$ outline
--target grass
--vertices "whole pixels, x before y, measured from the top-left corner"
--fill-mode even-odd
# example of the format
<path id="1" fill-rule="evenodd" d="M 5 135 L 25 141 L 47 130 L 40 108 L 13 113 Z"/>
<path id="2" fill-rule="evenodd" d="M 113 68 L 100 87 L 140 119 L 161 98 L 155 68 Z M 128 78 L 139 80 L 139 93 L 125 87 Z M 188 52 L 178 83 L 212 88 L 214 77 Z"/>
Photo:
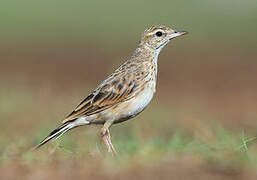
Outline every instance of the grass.
<path id="1" fill-rule="evenodd" d="M 118 127 L 113 133 L 113 138 L 114 144 L 118 152 L 117 158 L 112 159 L 113 163 L 118 160 L 124 165 L 136 160 L 139 164 L 146 164 L 173 156 L 196 156 L 204 162 L 210 162 L 214 164 L 225 164 L 228 166 L 237 166 L 241 167 L 246 166 L 250 168 L 257 169 L 257 150 L 256 137 L 252 137 L 245 133 L 239 134 L 236 132 L 232 132 L 220 126 L 218 126 L 213 129 L 209 129 L 209 131 L 213 131 L 213 137 L 205 139 L 198 138 L 186 130 L 178 127 L 173 133 L 168 136 L 142 137 L 142 133 L 139 128 L 134 129 L 131 125 L 128 125 L 129 130 L 123 132 Z M 56 158 L 60 160 L 65 159 L 68 157 L 84 157 L 91 158 L 91 156 L 96 156 L 105 159 L 109 159 L 106 150 L 99 137 L 95 135 L 96 127 L 91 128 L 87 128 L 87 132 L 82 128 L 76 132 L 72 132 L 51 144 L 51 143 L 38 152 L 34 153 L 26 151 L 37 142 L 39 142 L 39 137 L 43 137 L 46 135 L 44 131 L 33 136 L 14 139 L 5 141 L 1 139 L 0 142 L 1 149 L 0 154 L 0 164 L 17 159 L 21 159 L 31 165 L 39 161 L 49 163 L 51 160 Z"/>

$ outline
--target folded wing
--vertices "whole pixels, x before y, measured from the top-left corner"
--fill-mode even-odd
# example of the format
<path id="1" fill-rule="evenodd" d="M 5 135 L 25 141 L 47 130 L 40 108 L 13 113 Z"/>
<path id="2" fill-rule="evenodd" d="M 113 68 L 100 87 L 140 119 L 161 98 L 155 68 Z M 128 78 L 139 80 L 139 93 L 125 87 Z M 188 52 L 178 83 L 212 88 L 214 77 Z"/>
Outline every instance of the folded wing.
<path id="1" fill-rule="evenodd" d="M 140 89 L 138 81 L 133 80 L 121 81 L 116 78 L 115 80 L 115 78 L 111 80 L 113 81 L 103 83 L 92 93 L 88 96 L 76 107 L 74 111 L 67 116 L 63 121 L 63 123 L 68 123 L 66 122 L 72 121 L 82 116 L 87 116 L 95 114 L 120 103 L 128 100 L 133 97 L 138 91 Z"/>

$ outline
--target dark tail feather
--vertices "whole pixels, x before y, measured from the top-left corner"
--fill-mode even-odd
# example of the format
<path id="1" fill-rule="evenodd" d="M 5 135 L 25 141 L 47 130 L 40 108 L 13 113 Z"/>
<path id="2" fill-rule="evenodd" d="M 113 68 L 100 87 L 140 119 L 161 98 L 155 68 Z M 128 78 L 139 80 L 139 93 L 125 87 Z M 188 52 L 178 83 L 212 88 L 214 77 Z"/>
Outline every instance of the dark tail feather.
<path id="1" fill-rule="evenodd" d="M 55 140 L 57 139 L 66 132 L 74 127 L 72 123 L 66 123 L 68 124 L 64 124 L 54 130 L 43 140 L 36 146 L 31 150 L 35 150 L 37 149 L 43 145 L 51 140 Z"/>

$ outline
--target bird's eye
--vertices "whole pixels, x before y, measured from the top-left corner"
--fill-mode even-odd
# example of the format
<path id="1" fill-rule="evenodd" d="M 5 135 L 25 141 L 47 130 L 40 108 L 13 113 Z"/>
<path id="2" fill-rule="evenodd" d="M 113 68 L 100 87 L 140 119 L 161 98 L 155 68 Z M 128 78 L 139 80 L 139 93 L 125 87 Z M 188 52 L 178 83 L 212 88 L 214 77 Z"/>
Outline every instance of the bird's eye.
<path id="1" fill-rule="evenodd" d="M 158 31 L 157 33 L 156 31 L 156 36 L 160 37 L 164 34 L 160 31 Z"/>

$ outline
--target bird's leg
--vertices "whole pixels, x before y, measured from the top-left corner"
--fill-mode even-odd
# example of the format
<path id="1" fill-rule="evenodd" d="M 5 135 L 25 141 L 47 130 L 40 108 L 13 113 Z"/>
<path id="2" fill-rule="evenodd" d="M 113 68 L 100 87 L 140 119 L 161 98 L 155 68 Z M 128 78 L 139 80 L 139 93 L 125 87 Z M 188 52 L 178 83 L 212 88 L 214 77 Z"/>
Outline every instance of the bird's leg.
<path id="1" fill-rule="evenodd" d="M 114 156 L 116 153 L 114 146 L 112 145 L 111 138 L 109 130 L 109 128 L 112 124 L 114 122 L 110 121 L 107 121 L 104 125 L 102 129 L 101 130 L 101 134 L 102 138 L 108 149 L 108 152 L 111 152 Z"/>
<path id="2" fill-rule="evenodd" d="M 110 133 L 108 128 L 107 132 L 108 136 L 108 141 L 110 145 L 111 152 L 114 154 L 116 154 L 116 151 L 111 141 L 111 138 Z"/>

